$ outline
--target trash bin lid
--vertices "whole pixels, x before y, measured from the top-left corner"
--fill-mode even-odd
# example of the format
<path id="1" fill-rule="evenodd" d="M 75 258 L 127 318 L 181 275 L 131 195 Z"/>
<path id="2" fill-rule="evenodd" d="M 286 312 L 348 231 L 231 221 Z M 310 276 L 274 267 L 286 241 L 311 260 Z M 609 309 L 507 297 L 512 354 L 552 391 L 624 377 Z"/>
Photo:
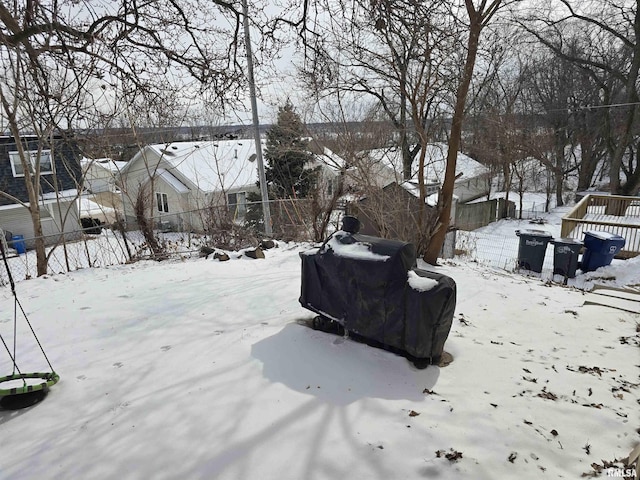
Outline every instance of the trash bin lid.
<path id="1" fill-rule="evenodd" d="M 557 244 L 578 245 L 582 245 L 583 243 L 582 241 L 572 238 L 567 237 L 566 238 L 562 238 L 552 239 L 550 243 Z"/>
<path id="2" fill-rule="evenodd" d="M 522 230 L 516 230 L 516 234 L 517 236 L 524 235 L 532 236 L 543 237 L 551 238 L 552 236 L 550 232 L 543 230 L 529 229 L 526 229 Z"/>
<path id="3" fill-rule="evenodd" d="M 593 237 L 597 238 L 601 240 L 619 240 L 624 238 L 622 236 L 605 231 L 586 231 L 584 232 L 585 236 L 589 235 Z"/>

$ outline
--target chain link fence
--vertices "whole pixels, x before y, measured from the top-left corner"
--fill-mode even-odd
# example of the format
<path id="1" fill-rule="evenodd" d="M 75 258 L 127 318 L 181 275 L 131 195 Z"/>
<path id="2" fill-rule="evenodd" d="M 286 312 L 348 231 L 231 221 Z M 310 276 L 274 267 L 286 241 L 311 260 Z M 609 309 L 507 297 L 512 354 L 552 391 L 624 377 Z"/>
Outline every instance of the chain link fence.
<path id="1" fill-rule="evenodd" d="M 469 231 L 458 230 L 455 245 L 455 256 L 462 260 L 475 262 L 480 265 L 508 271 L 515 271 L 517 267 L 518 253 L 520 240 L 515 233 L 508 235 L 501 233 L 488 233 L 481 229 Z M 522 220 L 528 220 L 528 226 L 523 227 L 539 230 L 546 230 L 544 219 L 546 213 L 543 204 L 522 211 Z M 549 243 L 544 257 L 543 272 L 546 276 L 553 271 L 553 260 L 554 250 L 553 245 Z M 520 212 L 516 210 L 516 220 L 520 217 Z M 505 220 L 514 220 L 514 218 L 509 218 Z"/>
<path id="2" fill-rule="evenodd" d="M 45 243 L 52 244 L 46 248 L 48 274 L 60 274 L 84 268 L 101 267 L 124 264 L 137 260 L 167 258 L 186 258 L 200 255 L 202 247 L 231 251 L 258 246 L 262 235 L 262 204 L 258 202 L 247 202 L 246 204 L 202 209 L 186 212 L 158 215 L 151 218 L 154 227 L 153 234 L 161 248 L 161 255 L 152 251 L 143 233 L 131 222 L 126 228 L 121 224 L 93 226 L 67 233 L 64 241 L 59 234 L 52 238 L 45 238 Z M 274 238 L 284 241 L 318 241 L 339 228 L 345 210 L 339 209 L 329 211 L 321 209 L 310 200 L 270 201 Z M 518 243 L 517 238 L 451 229 L 447 234 L 441 255 L 442 259 L 456 257 L 507 270 L 513 270 L 516 264 Z M 35 251 L 30 249 L 20 254 L 5 242 L 4 246 L 11 275 L 16 282 L 37 277 L 37 261 Z M 182 231 L 179 227 L 187 215 L 205 219 L 203 229 Z M 0 267 L 0 285 L 6 285 L 9 279 L 6 269 Z M 36 238 L 23 238 L 25 245 L 32 245 Z"/>
<path id="3" fill-rule="evenodd" d="M 171 214 L 156 215 L 148 219 L 153 227 L 152 233 L 159 250 L 150 249 L 149 242 L 132 218 L 125 226 L 123 221 L 108 225 L 93 224 L 85 228 L 45 237 L 48 274 L 60 274 L 84 268 L 101 267 L 123 264 L 137 260 L 150 259 L 183 258 L 200 255 L 201 247 L 206 247 L 230 251 L 257 246 L 263 236 L 262 202 L 248 202 L 241 205 L 234 204 L 221 207 L 213 207 Z M 284 241 L 313 241 L 336 229 L 343 214 L 341 210 L 330 211 L 307 199 L 295 200 L 276 200 L 270 202 L 274 238 Z M 20 242 L 26 249 L 5 241 L 2 246 L 7 257 L 7 263 L 14 281 L 20 281 L 37 276 L 37 257 L 33 247 L 36 237 L 21 237 Z M 10 279 L 5 266 L 0 268 L 0 285 L 7 285 Z M 200 228 L 184 228 L 186 218 L 198 218 Z"/>

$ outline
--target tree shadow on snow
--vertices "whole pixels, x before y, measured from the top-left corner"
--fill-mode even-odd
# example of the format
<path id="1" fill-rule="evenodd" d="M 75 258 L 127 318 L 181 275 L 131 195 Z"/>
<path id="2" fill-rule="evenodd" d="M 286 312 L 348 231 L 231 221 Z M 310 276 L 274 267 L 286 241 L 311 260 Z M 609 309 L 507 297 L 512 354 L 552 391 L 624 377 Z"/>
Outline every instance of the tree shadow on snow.
<path id="1" fill-rule="evenodd" d="M 345 405 L 363 398 L 400 399 L 419 401 L 424 399 L 424 389 L 433 390 L 441 369 L 435 365 L 419 371 L 404 358 L 393 353 L 334 335 L 311 329 L 298 323 L 290 323 L 276 334 L 262 340 L 252 346 L 252 356 L 263 363 L 263 375 L 272 382 L 281 383 L 294 390 L 314 396 L 336 405 Z"/>

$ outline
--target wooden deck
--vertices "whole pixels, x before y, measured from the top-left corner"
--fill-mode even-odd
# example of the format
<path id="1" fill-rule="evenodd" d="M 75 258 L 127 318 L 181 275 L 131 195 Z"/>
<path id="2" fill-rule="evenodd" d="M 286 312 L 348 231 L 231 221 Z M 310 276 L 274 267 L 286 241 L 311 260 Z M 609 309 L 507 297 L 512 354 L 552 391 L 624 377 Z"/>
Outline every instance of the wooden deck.
<path id="1" fill-rule="evenodd" d="M 622 236 L 625 240 L 625 245 L 616 258 L 630 258 L 640 255 L 640 197 L 632 197 L 608 195 L 587 195 L 562 219 L 561 236 L 565 238 L 572 238 L 583 241 L 585 231 L 603 231 Z"/>

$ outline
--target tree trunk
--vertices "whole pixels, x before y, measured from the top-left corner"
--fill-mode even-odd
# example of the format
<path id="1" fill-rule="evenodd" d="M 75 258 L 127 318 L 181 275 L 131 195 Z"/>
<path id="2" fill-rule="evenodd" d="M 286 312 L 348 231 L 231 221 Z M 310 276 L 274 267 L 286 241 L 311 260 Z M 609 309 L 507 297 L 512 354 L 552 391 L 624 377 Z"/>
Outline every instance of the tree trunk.
<path id="1" fill-rule="evenodd" d="M 47 274 L 47 262 L 45 244 L 41 222 L 40 211 L 36 200 L 35 204 L 36 206 L 34 209 L 32 201 L 30 209 L 32 222 L 34 230 L 35 246 L 37 265 L 37 277 Z"/>
<path id="2" fill-rule="evenodd" d="M 578 172 L 578 181 L 577 190 L 578 192 L 587 190 L 590 188 L 597 166 L 598 161 L 595 157 L 595 150 L 592 141 L 583 141 L 580 142 L 581 157 Z"/>
<path id="3" fill-rule="evenodd" d="M 630 68 L 626 81 L 625 89 L 626 93 L 625 97 L 625 101 L 627 105 L 626 110 L 627 110 L 621 138 L 617 139 L 616 146 L 611 162 L 610 170 L 611 194 L 624 194 L 623 186 L 620 181 L 620 172 L 622 168 L 622 161 L 626 148 L 629 145 L 634 134 L 634 128 L 637 122 L 638 102 L 637 82 L 640 69 L 640 53 L 637 42 L 640 37 L 640 11 L 636 8 L 634 23 L 634 35 L 636 43 Z"/>
<path id="4" fill-rule="evenodd" d="M 411 170 L 413 157 L 410 151 L 409 139 L 407 133 L 407 116 L 406 93 L 406 67 L 402 64 L 402 73 L 400 89 L 400 106 L 401 140 L 402 168 L 402 176 L 403 180 L 409 180 L 411 177 Z"/>
<path id="5" fill-rule="evenodd" d="M 429 244 L 422 259 L 427 263 L 435 265 L 443 245 L 450 222 L 451 211 L 456 173 L 457 156 L 461 140 L 462 125 L 464 120 L 466 99 L 474 70 L 482 24 L 482 15 L 468 9 L 470 22 L 468 44 L 468 51 L 464 67 L 462 78 L 457 90 L 455 107 L 452 120 L 451 133 L 449 140 L 444 181 L 439 195 L 438 204 L 440 210 L 438 220 Z"/>
<path id="6" fill-rule="evenodd" d="M 25 149 L 22 141 L 15 114 L 15 110 L 12 109 L 4 95 L 0 95 L 4 111 L 7 116 L 10 130 L 16 144 L 16 148 L 22 164 L 25 185 L 28 195 L 28 208 L 32 222 L 34 234 L 34 244 L 36 252 L 37 268 L 37 276 L 41 276 L 47 274 L 47 262 L 45 246 L 42 229 L 39 204 L 40 186 L 40 169 L 38 164 L 32 173 L 30 161 L 26 157 Z M 54 157 L 50 161 L 55 162 Z"/>
<path id="7" fill-rule="evenodd" d="M 564 205 L 563 195 L 564 181 L 564 175 L 562 169 L 557 169 L 554 173 L 555 182 L 556 198 L 556 206 L 560 207 Z"/>

